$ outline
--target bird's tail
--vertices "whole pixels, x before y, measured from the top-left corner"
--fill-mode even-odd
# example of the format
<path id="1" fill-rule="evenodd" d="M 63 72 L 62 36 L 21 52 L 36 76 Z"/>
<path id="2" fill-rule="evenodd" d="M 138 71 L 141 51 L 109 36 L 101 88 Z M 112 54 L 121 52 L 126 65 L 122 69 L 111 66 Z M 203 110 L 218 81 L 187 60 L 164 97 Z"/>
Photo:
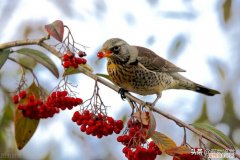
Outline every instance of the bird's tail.
<path id="1" fill-rule="evenodd" d="M 179 74 L 172 74 L 172 75 L 178 82 L 176 86 L 173 87 L 176 89 L 183 89 L 195 91 L 199 93 L 204 94 L 210 96 L 214 96 L 216 94 L 220 94 L 220 92 L 216 90 L 212 89 L 209 88 L 202 85 L 196 83 Z"/>
<path id="2" fill-rule="evenodd" d="M 212 89 L 206 87 L 195 83 L 196 89 L 195 87 L 195 91 L 209 96 L 214 96 L 216 94 L 220 94 L 220 92 L 216 90 Z"/>

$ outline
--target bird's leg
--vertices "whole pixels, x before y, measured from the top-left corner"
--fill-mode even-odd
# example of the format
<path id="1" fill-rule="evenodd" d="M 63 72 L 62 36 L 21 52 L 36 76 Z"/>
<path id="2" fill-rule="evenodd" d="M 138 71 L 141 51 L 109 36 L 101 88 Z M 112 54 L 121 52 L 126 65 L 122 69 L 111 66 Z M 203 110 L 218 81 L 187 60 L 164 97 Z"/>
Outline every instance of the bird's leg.
<path id="1" fill-rule="evenodd" d="M 134 114 L 135 106 L 134 101 L 130 100 L 132 99 L 127 98 L 128 101 L 131 107 L 132 111 L 131 116 Z"/>
<path id="2" fill-rule="evenodd" d="M 118 92 L 121 96 L 122 100 L 123 100 L 127 97 L 124 95 L 127 91 L 128 93 L 128 91 L 122 88 L 120 88 Z"/>
<path id="3" fill-rule="evenodd" d="M 152 106 L 156 106 L 155 105 L 160 98 L 161 98 L 162 94 L 163 93 L 158 93 L 156 98 L 152 104 Z"/>

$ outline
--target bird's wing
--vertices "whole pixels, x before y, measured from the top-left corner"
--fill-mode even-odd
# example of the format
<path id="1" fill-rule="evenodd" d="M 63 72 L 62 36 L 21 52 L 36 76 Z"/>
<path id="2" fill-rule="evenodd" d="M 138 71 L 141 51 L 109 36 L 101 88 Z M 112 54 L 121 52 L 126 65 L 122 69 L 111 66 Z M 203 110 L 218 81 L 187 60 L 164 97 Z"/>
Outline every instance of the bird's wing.
<path id="1" fill-rule="evenodd" d="M 146 68 L 152 71 L 159 72 L 184 72 L 186 71 L 178 67 L 172 63 L 159 56 L 152 51 L 146 48 L 138 46 L 136 46 L 138 50 L 138 56 L 137 60 Z"/>

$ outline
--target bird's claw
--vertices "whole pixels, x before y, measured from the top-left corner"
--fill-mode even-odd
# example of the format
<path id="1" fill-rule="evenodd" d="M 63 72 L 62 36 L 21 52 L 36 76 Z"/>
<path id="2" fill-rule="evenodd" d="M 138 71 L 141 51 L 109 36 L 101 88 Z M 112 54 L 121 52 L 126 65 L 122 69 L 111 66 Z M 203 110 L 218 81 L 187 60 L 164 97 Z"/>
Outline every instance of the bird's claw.
<path id="1" fill-rule="evenodd" d="M 120 88 L 118 92 L 121 96 L 122 101 L 123 100 L 126 99 L 126 96 L 124 95 L 127 91 L 128 93 L 128 91 L 122 88 Z"/>
<path id="2" fill-rule="evenodd" d="M 147 107 L 151 109 L 154 107 L 154 104 L 150 102 L 144 102 L 142 105 L 142 107 Z"/>

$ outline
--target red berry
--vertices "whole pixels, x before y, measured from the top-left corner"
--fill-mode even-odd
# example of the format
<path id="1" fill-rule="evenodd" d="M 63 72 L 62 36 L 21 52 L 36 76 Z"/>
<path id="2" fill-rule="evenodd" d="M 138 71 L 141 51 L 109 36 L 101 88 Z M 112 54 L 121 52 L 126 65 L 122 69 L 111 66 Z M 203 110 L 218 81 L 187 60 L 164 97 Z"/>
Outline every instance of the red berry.
<path id="1" fill-rule="evenodd" d="M 132 127 L 133 123 L 132 119 L 129 119 L 128 123 L 127 124 L 128 128 Z"/>
<path id="2" fill-rule="evenodd" d="M 85 115 L 89 115 L 90 114 L 89 110 L 84 110 L 83 113 Z"/>
<path id="3" fill-rule="evenodd" d="M 80 128 L 81 131 L 84 132 L 86 131 L 86 125 L 84 123 Z"/>
<path id="4" fill-rule="evenodd" d="M 35 96 L 33 95 L 29 95 L 29 100 L 30 102 L 34 102 L 35 100 Z"/>
<path id="5" fill-rule="evenodd" d="M 63 92 L 62 90 L 62 96 L 65 97 L 69 94 L 68 93 L 65 89 Z"/>
<path id="6" fill-rule="evenodd" d="M 102 120 L 103 116 L 101 113 L 98 113 L 98 119 L 101 120 Z"/>
<path id="7" fill-rule="evenodd" d="M 86 62 L 86 59 L 82 58 L 76 58 L 75 60 L 77 64 L 86 64 L 87 60 Z"/>
<path id="8" fill-rule="evenodd" d="M 149 144 L 149 148 L 152 148 L 156 146 L 154 142 L 152 140 Z"/>
<path id="9" fill-rule="evenodd" d="M 23 99 L 26 97 L 27 93 L 24 89 L 23 91 L 20 92 L 19 95 L 20 98 Z"/>
<path id="10" fill-rule="evenodd" d="M 122 153 L 126 153 L 125 154 L 129 152 L 130 149 L 128 147 L 124 147 L 122 151 L 124 152 Z"/>
<path id="11" fill-rule="evenodd" d="M 118 142 L 122 142 L 123 141 L 123 137 L 122 136 L 118 136 L 117 139 Z"/>
<path id="12" fill-rule="evenodd" d="M 79 51 L 78 53 L 79 57 L 83 57 L 86 56 L 86 53 L 82 51 Z"/>
<path id="13" fill-rule="evenodd" d="M 82 104 L 83 100 L 80 98 L 76 98 L 76 103 L 78 104 Z"/>
<path id="14" fill-rule="evenodd" d="M 107 117 L 107 119 L 109 123 L 109 124 L 113 125 L 115 123 L 113 118 L 111 117 Z"/>
<path id="15" fill-rule="evenodd" d="M 64 61 L 63 64 L 64 69 L 65 68 L 69 68 L 71 66 L 71 62 L 69 61 Z"/>
<path id="16" fill-rule="evenodd" d="M 115 122 L 117 127 L 119 128 L 117 129 L 122 129 L 123 127 L 123 121 L 122 120 L 118 120 Z"/>
<path id="17" fill-rule="evenodd" d="M 90 127 L 89 126 L 86 130 L 86 134 L 89 135 L 92 133 L 92 128 Z"/>
<path id="18" fill-rule="evenodd" d="M 99 58 L 103 58 L 104 56 L 103 52 L 98 52 L 97 57 Z"/>
<path id="19" fill-rule="evenodd" d="M 66 54 L 64 54 L 62 58 L 63 61 L 68 61 L 70 59 L 68 55 Z"/>
<path id="20" fill-rule="evenodd" d="M 80 64 L 86 64 L 87 62 L 87 60 L 83 58 L 82 59 L 82 63 Z"/>
<path id="21" fill-rule="evenodd" d="M 103 136 L 102 134 L 97 134 L 97 136 L 100 140 Z"/>
<path id="22" fill-rule="evenodd" d="M 118 134 L 122 131 L 120 129 L 116 129 L 113 131 L 117 134 Z"/>
<path id="23" fill-rule="evenodd" d="M 93 119 L 90 119 L 87 124 L 90 126 L 94 125 L 95 123 Z"/>
<path id="24" fill-rule="evenodd" d="M 79 118 L 81 115 L 79 112 L 80 111 L 76 111 L 75 113 L 74 111 L 73 117 Z"/>
<path id="25" fill-rule="evenodd" d="M 22 105 L 19 104 L 18 107 L 19 110 L 25 110 L 26 106 Z"/>
<path id="26" fill-rule="evenodd" d="M 130 128 L 129 130 L 129 134 L 132 135 L 134 135 L 136 132 L 135 128 Z"/>
<path id="27" fill-rule="evenodd" d="M 12 99 L 13 99 L 13 103 L 16 104 L 19 102 L 19 96 L 18 95 L 14 95 Z"/>
<path id="28" fill-rule="evenodd" d="M 75 122 L 77 122 L 77 126 L 78 124 L 79 126 L 83 124 L 83 121 L 80 119 L 79 119 Z"/>

